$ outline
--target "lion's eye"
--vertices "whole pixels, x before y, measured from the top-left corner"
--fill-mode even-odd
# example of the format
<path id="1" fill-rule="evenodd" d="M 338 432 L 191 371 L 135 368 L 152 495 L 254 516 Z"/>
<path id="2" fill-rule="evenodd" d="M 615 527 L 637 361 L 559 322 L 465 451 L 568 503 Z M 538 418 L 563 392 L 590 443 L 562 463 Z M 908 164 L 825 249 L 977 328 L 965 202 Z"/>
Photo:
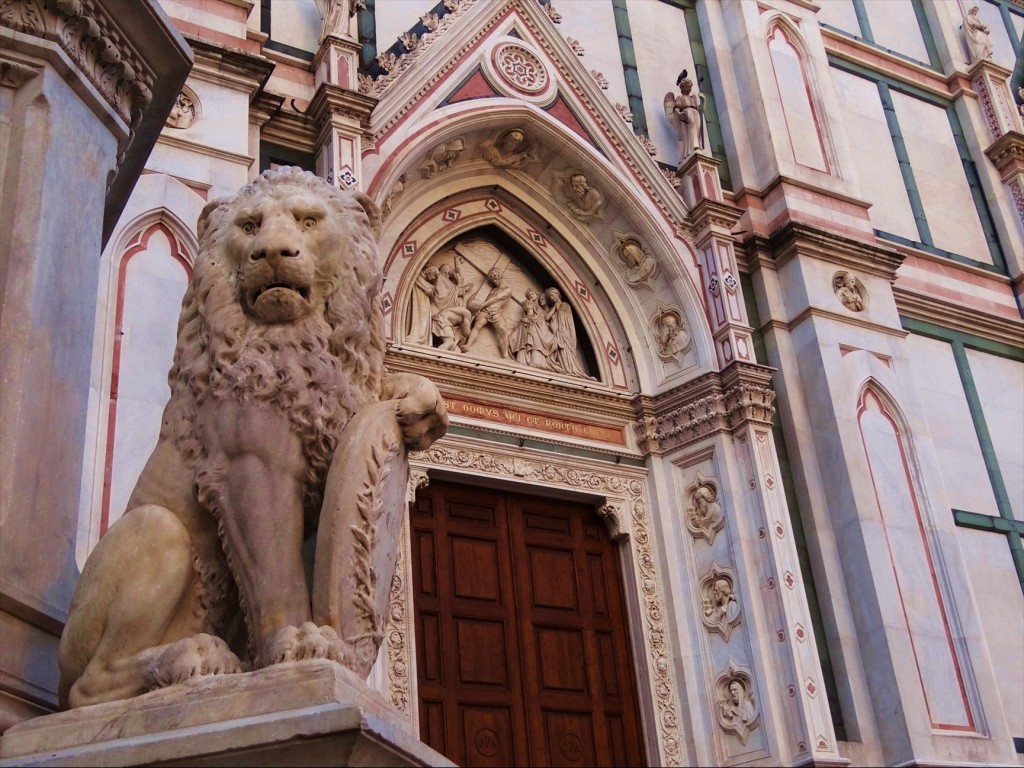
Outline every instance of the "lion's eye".
<path id="1" fill-rule="evenodd" d="M 242 229 L 245 234 L 249 236 L 255 235 L 258 228 L 255 222 L 251 221 L 247 221 L 242 225 Z"/>
<path id="2" fill-rule="evenodd" d="M 301 222 L 304 229 L 308 229 L 307 230 L 316 228 L 318 221 L 313 217 L 305 217 Z"/>

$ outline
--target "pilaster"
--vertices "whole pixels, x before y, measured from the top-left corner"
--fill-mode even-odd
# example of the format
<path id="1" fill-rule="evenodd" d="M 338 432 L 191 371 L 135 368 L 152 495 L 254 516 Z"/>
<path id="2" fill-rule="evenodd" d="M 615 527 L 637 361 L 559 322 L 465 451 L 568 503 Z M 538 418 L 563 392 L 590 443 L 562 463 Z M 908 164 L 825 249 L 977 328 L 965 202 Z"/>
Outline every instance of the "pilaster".
<path id="1" fill-rule="evenodd" d="M 723 201 L 717 169 L 718 163 L 711 158 L 695 153 L 679 168 L 679 175 L 683 180 L 683 197 L 690 195 L 694 202 L 690 210 L 690 227 L 701 273 L 703 291 L 719 366 L 724 367 L 735 360 L 750 362 L 754 361 L 754 351 L 741 288 L 739 283 L 732 229 L 741 217 L 743 211 Z"/>
<path id="2" fill-rule="evenodd" d="M 0 159 L 0 254 L 0 533 L 0 627 L 5 651 L 0 656 L 0 729 L 55 705 L 57 643 L 77 576 L 74 557 L 79 485 L 85 439 L 99 256 L 187 75 L 193 55 L 154 0 L 8 0 L 0 6 Z"/>

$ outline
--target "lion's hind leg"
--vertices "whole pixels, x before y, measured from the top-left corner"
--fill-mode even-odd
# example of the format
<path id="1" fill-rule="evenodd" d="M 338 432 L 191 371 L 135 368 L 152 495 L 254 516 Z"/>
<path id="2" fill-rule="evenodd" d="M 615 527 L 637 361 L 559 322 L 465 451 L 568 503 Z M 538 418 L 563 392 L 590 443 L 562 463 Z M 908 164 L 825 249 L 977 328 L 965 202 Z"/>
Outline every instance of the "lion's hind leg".
<path id="1" fill-rule="evenodd" d="M 90 557 L 77 587 L 59 653 L 62 698 L 72 707 L 132 697 L 159 686 L 178 682 L 184 671 L 196 674 L 238 670 L 238 660 L 220 640 L 195 638 L 202 626 L 202 615 L 194 606 L 197 574 L 193 565 L 193 543 L 188 531 L 173 512 L 157 505 L 145 505 L 131 510 L 106 533 Z M 171 649 L 183 640 L 190 640 L 195 648 Z M 196 655 L 211 657 L 206 666 L 193 660 Z"/>

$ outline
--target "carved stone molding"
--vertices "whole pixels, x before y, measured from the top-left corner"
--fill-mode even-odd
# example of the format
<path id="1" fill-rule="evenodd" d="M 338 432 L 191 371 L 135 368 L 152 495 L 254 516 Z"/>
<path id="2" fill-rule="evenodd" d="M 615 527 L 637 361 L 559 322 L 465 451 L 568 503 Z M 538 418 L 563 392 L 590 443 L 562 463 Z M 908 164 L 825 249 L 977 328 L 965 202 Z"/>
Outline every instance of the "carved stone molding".
<path id="1" fill-rule="evenodd" d="M 33 78 L 40 74 L 42 70 L 19 62 L 4 59 L 0 59 L 0 87 L 12 88 L 16 90 L 21 88 Z"/>
<path id="2" fill-rule="evenodd" d="M 736 593 L 736 579 L 731 569 L 720 566 L 717 561 L 713 561 L 710 569 L 701 579 L 698 589 L 701 602 L 701 611 L 702 621 L 709 631 L 720 634 L 727 643 L 733 629 L 741 623 L 741 610 Z"/>
<path id="3" fill-rule="evenodd" d="M 643 396 L 633 400 L 637 416 L 634 426 L 640 450 L 655 455 L 662 455 L 703 439 L 718 432 L 735 430 L 750 422 L 772 425 L 775 393 L 769 386 L 774 369 L 751 363 L 734 361 L 721 372 L 710 372 L 655 398 Z"/>
<path id="4" fill-rule="evenodd" d="M 715 695 L 718 709 L 717 718 L 722 729 L 737 736 L 744 745 L 750 734 L 760 723 L 760 713 L 754 693 L 750 671 L 730 660 L 726 669 L 717 678 L 715 684 Z"/>
<path id="5" fill-rule="evenodd" d="M 659 571 L 657 548 L 652 540 L 652 526 L 644 481 L 639 477 L 612 469 L 583 469 L 577 460 L 524 457 L 504 448 L 450 447 L 435 444 L 428 451 L 409 454 L 414 465 L 431 466 L 492 478 L 528 481 L 533 485 L 559 487 L 605 496 L 606 522 L 611 514 L 620 515 L 618 529 L 626 529 L 623 521 L 628 519 L 629 535 L 620 537 L 623 546 L 631 547 L 633 571 L 625 574 L 627 584 L 635 588 L 640 607 L 638 621 L 654 713 L 660 760 L 654 759 L 662 765 L 679 766 L 683 761 L 677 689 L 672 664 L 673 654 L 666 621 Z"/>
<path id="6" fill-rule="evenodd" d="M 687 506 L 684 514 L 686 527 L 695 538 L 703 538 L 709 545 L 713 544 L 718 532 L 725 527 L 725 515 L 720 503 L 717 481 L 698 472 L 697 478 L 684 494 L 684 500 Z"/>
<path id="7" fill-rule="evenodd" d="M 620 542 L 629 536 L 628 519 L 624 512 L 625 502 L 620 499 L 606 499 L 597 509 L 597 513 L 604 521 L 608 529 L 611 539 L 616 542 Z"/>
<path id="8" fill-rule="evenodd" d="M 412 657 L 407 640 L 411 635 L 410 630 L 411 619 L 410 608 L 411 583 L 409 579 L 409 566 L 407 550 L 407 535 L 398 536 L 398 551 L 396 555 L 396 566 L 390 590 L 390 605 L 385 634 L 387 652 L 388 700 L 402 714 L 406 721 L 413 723 L 414 709 L 412 705 L 410 675 Z M 414 485 L 414 477 L 418 475 L 425 479 L 427 474 L 421 470 L 413 470 L 410 474 L 410 488 Z"/>
<path id="9" fill-rule="evenodd" d="M 18 32 L 57 43 L 120 118 L 131 128 L 136 127 L 153 96 L 154 72 L 137 54 L 103 7 L 94 0 L 0 0 L 0 25 Z"/>

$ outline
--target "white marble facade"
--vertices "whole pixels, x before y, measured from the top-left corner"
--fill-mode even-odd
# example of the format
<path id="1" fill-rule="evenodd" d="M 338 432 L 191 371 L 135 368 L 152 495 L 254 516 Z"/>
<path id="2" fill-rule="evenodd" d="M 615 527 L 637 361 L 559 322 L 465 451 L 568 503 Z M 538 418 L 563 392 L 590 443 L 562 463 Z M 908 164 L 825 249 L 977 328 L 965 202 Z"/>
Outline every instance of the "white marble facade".
<path id="1" fill-rule="evenodd" d="M 381 204 L 389 364 L 422 371 L 439 382 L 459 431 L 413 463 L 428 476 L 579 498 L 616 510 L 632 637 L 648 764 L 1015 763 L 1013 737 L 1024 737 L 1023 598 L 1005 535 L 955 525 L 952 509 L 1024 521 L 1024 329 L 1017 303 L 1024 248 L 1014 202 L 985 151 L 992 142 L 979 101 L 952 84 L 969 82 L 959 2 L 865 2 L 874 40 L 866 40 L 852 0 L 688 2 L 553 0 L 559 24 L 534 0 L 455 0 L 410 52 L 370 77 L 329 122 L 318 110 L 314 61 L 320 28 L 314 0 L 273 1 L 270 42 L 261 31 L 259 3 L 166 1 L 164 10 L 191 35 L 246 52 L 232 60 L 203 57 L 186 84 L 201 105 L 194 125 L 165 128 L 103 257 L 77 539 L 79 564 L 123 506 L 137 457 L 154 437 L 182 286 L 195 250 L 194 223 L 205 202 L 238 187 L 258 172 L 261 143 L 321 157 L 331 141 L 360 159 L 355 185 Z M 659 103 L 684 68 L 715 98 L 705 155 L 721 166 L 726 196 L 680 188 L 678 139 Z M 415 629 L 405 620 L 371 678 L 416 723 Z M 437 4 L 376 0 L 377 53 L 383 53 Z M 620 115 L 632 92 L 616 30 L 618 7 L 626 10 L 651 151 Z M 992 32 L 995 63 L 1012 68 L 1006 18 L 1024 32 L 1020 5 L 975 0 Z M 754 329 L 747 357 L 722 358 L 723 342 Z M 357 44 L 329 49 L 354 68 Z M 780 430 L 771 430 L 770 379 Z M 117 379 L 116 418 L 111 420 L 111 383 Z M 274 65 L 265 81 L 257 57 Z M 393 595 L 408 610 L 409 592 Z"/>

